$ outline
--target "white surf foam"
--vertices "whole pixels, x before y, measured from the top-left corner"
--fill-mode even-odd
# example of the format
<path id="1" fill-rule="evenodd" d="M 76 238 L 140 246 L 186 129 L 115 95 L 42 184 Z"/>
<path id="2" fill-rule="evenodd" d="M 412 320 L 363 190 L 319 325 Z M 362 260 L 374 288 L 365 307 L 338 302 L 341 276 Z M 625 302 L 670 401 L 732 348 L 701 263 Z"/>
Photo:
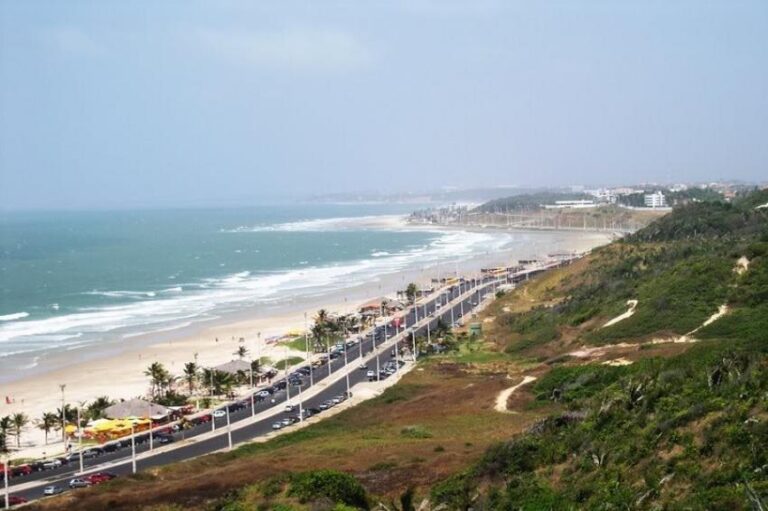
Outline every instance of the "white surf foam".
<path id="1" fill-rule="evenodd" d="M 266 225 L 248 226 L 240 226 L 233 229 L 225 229 L 221 232 L 233 233 L 266 232 L 320 232 L 371 229 L 375 228 L 386 229 L 405 227 L 405 217 L 401 215 L 374 215 L 370 216 L 325 218 L 327 219 L 311 219 L 293 222 Z"/>
<path id="2" fill-rule="evenodd" d="M 430 243 L 392 254 L 381 252 L 366 259 L 321 266 L 304 266 L 283 271 L 254 274 L 244 271 L 168 289 L 158 293 L 137 291 L 93 291 L 106 296 L 129 297 L 133 300 L 121 304 L 102 307 L 82 308 L 76 312 L 37 320 L 7 321 L 0 325 L 0 342 L 5 344 L 5 353 L 40 349 L 46 345 L 53 347 L 71 347 L 101 340 L 106 332 L 122 337 L 164 329 L 173 329 L 187 326 L 190 322 L 210 319 L 213 315 L 237 310 L 246 306 L 284 301 L 299 296 L 318 296 L 356 284 L 376 281 L 383 275 L 397 272 L 410 267 L 427 267 L 499 250 L 511 240 L 511 236 L 499 233 L 477 233 L 452 231 L 441 234 Z"/>
<path id="3" fill-rule="evenodd" d="M 0 321 L 12 321 L 25 318 L 29 316 L 29 313 L 25 312 L 20 312 L 16 313 L 5 315 L 0 316 Z"/>

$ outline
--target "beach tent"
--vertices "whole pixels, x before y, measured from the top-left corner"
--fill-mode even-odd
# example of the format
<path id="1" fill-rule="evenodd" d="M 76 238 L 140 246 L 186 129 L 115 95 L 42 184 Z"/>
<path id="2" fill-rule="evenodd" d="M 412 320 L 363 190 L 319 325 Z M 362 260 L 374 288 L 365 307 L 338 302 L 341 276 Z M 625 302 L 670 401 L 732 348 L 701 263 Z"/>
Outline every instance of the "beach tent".
<path id="1" fill-rule="evenodd" d="M 153 420 L 161 420 L 166 418 L 171 414 L 172 410 L 164 406 L 141 399 L 136 398 L 129 400 L 120 402 L 105 409 L 104 414 L 106 417 L 114 419 L 123 419 L 132 417 L 143 418 L 150 418 Z"/>

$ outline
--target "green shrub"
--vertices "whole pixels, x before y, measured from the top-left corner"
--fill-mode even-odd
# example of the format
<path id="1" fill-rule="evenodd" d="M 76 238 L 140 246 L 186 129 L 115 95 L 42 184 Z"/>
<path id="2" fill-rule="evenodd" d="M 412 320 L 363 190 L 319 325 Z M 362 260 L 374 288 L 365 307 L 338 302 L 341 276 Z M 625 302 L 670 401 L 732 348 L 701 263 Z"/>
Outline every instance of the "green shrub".
<path id="1" fill-rule="evenodd" d="M 291 479 L 288 494 L 299 499 L 303 503 L 323 498 L 327 498 L 334 502 L 341 503 L 359 508 L 368 509 L 368 505 L 366 491 L 354 477 L 346 473 L 334 470 L 314 470 L 293 475 Z"/>

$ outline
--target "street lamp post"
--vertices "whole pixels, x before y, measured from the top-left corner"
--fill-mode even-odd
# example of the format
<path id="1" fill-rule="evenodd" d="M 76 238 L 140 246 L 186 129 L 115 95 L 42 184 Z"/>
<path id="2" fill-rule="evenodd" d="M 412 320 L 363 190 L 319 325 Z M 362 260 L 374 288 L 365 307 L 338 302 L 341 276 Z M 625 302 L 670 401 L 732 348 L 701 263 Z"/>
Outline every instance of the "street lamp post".
<path id="1" fill-rule="evenodd" d="M 79 473 L 82 474 L 83 472 L 83 459 L 82 442 L 81 419 L 81 408 L 82 407 L 78 406 L 77 411 L 77 426 L 78 438 L 79 460 Z"/>
<path id="2" fill-rule="evenodd" d="M 288 366 L 288 349 L 287 346 L 285 350 L 284 369 L 284 374 L 286 386 L 286 402 L 290 400 L 290 383 L 287 370 Z"/>
<path id="3" fill-rule="evenodd" d="M 151 409 L 151 403 L 150 403 L 147 410 L 148 412 L 148 416 L 147 416 L 149 423 L 149 449 L 151 453 L 153 450 L 153 427 Z"/>
<path id="4" fill-rule="evenodd" d="M 303 406 L 302 389 L 303 385 L 301 383 L 299 386 L 298 396 L 299 412 L 299 418 L 300 422 L 303 422 L 304 418 L 303 411 Z"/>
<path id="5" fill-rule="evenodd" d="M 211 399 L 213 398 L 214 392 L 214 370 L 215 369 L 211 368 L 209 370 L 210 374 L 211 394 Z M 215 421 L 215 417 L 213 414 L 213 408 L 215 408 L 211 402 L 211 407 L 212 411 L 211 416 L 212 431 L 213 433 L 216 429 Z"/>
<path id="6" fill-rule="evenodd" d="M 252 417 L 255 416 L 255 396 L 253 378 L 253 362 L 251 362 L 250 367 L 250 399 L 251 403 Z"/>
<path id="7" fill-rule="evenodd" d="M 413 354 L 413 360 L 415 363 L 416 359 L 416 331 L 415 326 L 412 332 Z"/>
<path id="8" fill-rule="evenodd" d="M 62 440 L 66 447 L 66 415 L 65 411 L 66 407 L 65 402 L 65 392 L 66 384 L 60 384 L 59 386 L 61 391 L 62 399 L 61 417 L 62 433 Z"/>
<path id="9" fill-rule="evenodd" d="M 132 473 L 136 473 L 137 469 L 136 464 L 136 460 L 135 437 L 135 424 L 131 420 L 131 453 Z"/>
<path id="10" fill-rule="evenodd" d="M 307 359 L 309 363 L 310 372 L 309 377 L 310 375 L 310 387 L 314 385 L 314 379 L 313 374 L 314 372 L 312 360 L 310 353 L 308 338 L 308 331 L 307 314 L 305 311 L 304 315 L 305 333 L 305 347 L 307 354 Z"/>
<path id="11" fill-rule="evenodd" d="M 347 366 L 348 362 L 347 347 L 345 342 L 344 349 L 344 358 L 345 366 L 344 370 L 346 375 L 346 382 L 347 396 L 349 396 L 350 388 L 350 383 L 348 367 Z"/>
<path id="12" fill-rule="evenodd" d="M 232 450 L 232 436 L 231 427 L 229 405 L 225 406 L 226 412 L 227 426 L 228 448 L 230 450 Z"/>
<path id="13" fill-rule="evenodd" d="M 9 487 L 8 478 L 10 469 L 9 464 L 9 457 L 10 456 L 6 455 L 4 461 L 3 469 L 4 489 L 4 508 L 10 508 L 9 497 Z"/>

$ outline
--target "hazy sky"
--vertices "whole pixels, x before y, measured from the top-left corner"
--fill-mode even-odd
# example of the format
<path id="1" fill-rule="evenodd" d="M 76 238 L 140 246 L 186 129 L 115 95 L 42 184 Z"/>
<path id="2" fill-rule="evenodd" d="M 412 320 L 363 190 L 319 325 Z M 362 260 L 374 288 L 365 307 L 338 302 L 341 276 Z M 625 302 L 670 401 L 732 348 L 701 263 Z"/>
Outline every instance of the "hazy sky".
<path id="1" fill-rule="evenodd" d="M 61 1 L 5 0 L 0 2 L 0 199 L 3 207 L 92 207 L 240 203 L 253 197 L 360 190 L 398 190 L 477 185 L 525 185 L 768 178 L 768 1 L 698 0 L 555 2 L 478 1 L 320 2 Z"/>

